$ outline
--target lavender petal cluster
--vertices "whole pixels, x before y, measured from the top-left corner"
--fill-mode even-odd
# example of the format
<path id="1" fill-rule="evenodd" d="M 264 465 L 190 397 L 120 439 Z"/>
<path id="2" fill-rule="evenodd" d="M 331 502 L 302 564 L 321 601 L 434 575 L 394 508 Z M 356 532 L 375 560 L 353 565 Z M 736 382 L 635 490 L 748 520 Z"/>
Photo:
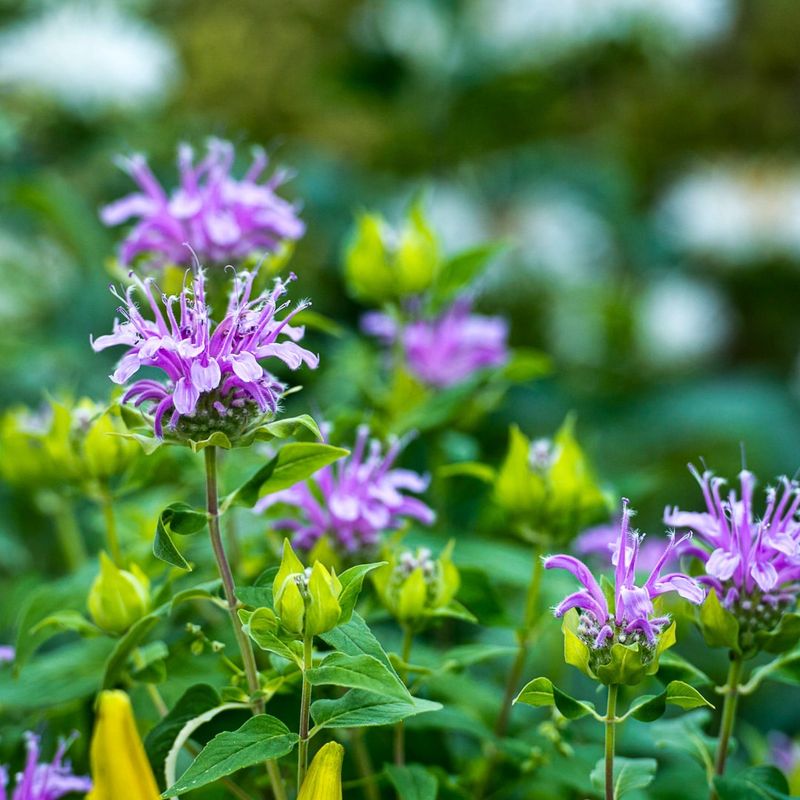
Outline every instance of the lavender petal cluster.
<path id="1" fill-rule="evenodd" d="M 698 579 L 714 590 L 723 606 L 736 614 L 743 623 L 751 622 L 761 628 L 769 628 L 777 622 L 781 613 L 795 603 L 800 587 L 800 523 L 796 517 L 800 505 L 800 485 L 782 476 L 777 487 L 767 487 L 765 512 L 759 518 L 754 511 L 753 495 L 756 482 L 754 474 L 745 469 L 739 473 L 740 495 L 733 490 L 723 495 L 726 481 L 707 470 L 702 474 L 691 464 L 690 470 L 702 489 L 706 510 L 701 512 L 689 512 L 667 507 L 664 518 L 668 525 L 693 530 L 699 543 L 689 551 L 704 563 L 705 574 Z"/>
<path id="2" fill-rule="evenodd" d="M 304 364 L 315 369 L 319 358 L 298 344 L 305 329 L 288 324 L 309 303 L 301 302 L 279 320 L 278 316 L 290 303 L 278 303 L 286 291 L 286 282 L 276 279 L 273 289 L 254 293 L 255 271 L 235 274 L 224 318 L 215 325 L 206 301 L 204 270 L 198 269 L 177 296 L 161 296 L 159 304 L 154 293 L 154 278 L 141 279 L 132 274 L 133 283 L 123 295 L 113 291 L 121 302 L 122 321 L 115 320 L 113 332 L 91 341 L 95 352 L 118 344 L 127 348 L 110 379 L 123 386 L 143 367 L 153 367 L 165 374 L 163 379 L 141 378 L 128 387 L 122 401 L 152 408 L 155 436 L 163 438 L 165 416 L 170 430 L 188 438 L 201 438 L 216 430 L 235 437 L 266 413 L 275 413 L 284 386 L 259 362 L 276 357 L 294 371 Z M 153 318 L 143 316 L 133 296 L 138 292 L 148 305 Z"/>
<path id="3" fill-rule="evenodd" d="M 681 547 L 691 534 L 677 540 L 672 534 L 642 586 L 636 586 L 637 563 L 643 536 L 630 528 L 631 511 L 627 500 L 623 498 L 623 507 L 613 560 L 615 567 L 615 606 L 613 614 L 600 584 L 585 564 L 574 556 L 566 555 L 550 556 L 544 560 L 545 569 L 567 569 L 584 587 L 568 596 L 554 609 L 555 616 L 560 617 L 574 607 L 582 612 L 577 634 L 591 649 L 600 650 L 611 647 L 614 643 L 629 644 L 640 643 L 647 647 L 653 647 L 659 635 L 669 624 L 669 616 L 656 616 L 653 600 L 660 595 L 673 591 L 696 605 L 703 601 L 704 590 L 689 576 L 679 572 L 673 572 L 662 575 L 663 569 L 677 548 Z"/>
<path id="4" fill-rule="evenodd" d="M 235 156 L 233 145 L 223 140 L 210 139 L 205 157 L 196 164 L 191 146 L 181 145 L 178 152 L 179 186 L 169 193 L 158 181 L 143 156 L 137 155 L 121 160 L 121 165 L 138 185 L 139 190 L 104 207 L 101 211 L 101 219 L 107 226 L 115 226 L 135 219 L 135 224 L 122 242 L 119 255 L 121 262 L 126 266 L 142 255 L 153 268 L 181 263 L 185 255 L 185 243 L 190 243 L 203 263 L 223 265 L 243 260 L 252 255 L 273 252 L 285 241 L 298 240 L 306 230 L 296 207 L 275 192 L 288 176 L 286 172 L 276 172 L 264 182 L 259 181 L 269 161 L 264 151 L 256 150 L 251 166 L 241 179 L 232 175 Z"/>
<path id="5" fill-rule="evenodd" d="M 40 738 L 29 731 L 26 735 L 26 761 L 23 771 L 17 774 L 14 790 L 10 800 L 58 800 L 68 794 L 89 792 L 92 788 L 92 781 L 87 777 L 73 775 L 70 763 L 63 760 L 70 743 L 69 739 L 61 742 L 52 761 L 48 763 L 40 763 Z M 9 775 L 6 769 L 0 766 L 0 800 L 8 800 Z"/>
<path id="6" fill-rule="evenodd" d="M 293 532 L 293 545 L 309 551 L 323 536 L 335 548 L 347 554 L 373 549 L 385 533 L 398 529 L 406 520 L 413 519 L 429 526 L 436 519 L 433 510 L 421 500 L 405 492 L 418 494 L 427 490 L 428 478 L 410 470 L 393 466 L 403 447 L 403 442 L 396 438 L 384 453 L 379 440 L 369 438 L 369 428 L 360 426 L 350 456 L 322 469 L 307 483 L 264 497 L 255 507 L 256 512 L 263 512 L 273 506 L 290 506 L 297 510 L 299 516 L 279 519 L 273 524 L 276 529 Z"/>
<path id="7" fill-rule="evenodd" d="M 433 319 L 417 319 L 402 326 L 383 312 L 374 312 L 364 315 L 361 328 L 387 345 L 400 344 L 407 369 L 422 383 L 435 388 L 445 388 L 462 382 L 480 370 L 503 365 L 508 359 L 508 324 L 504 319 L 472 313 L 470 298 L 462 297 Z"/>

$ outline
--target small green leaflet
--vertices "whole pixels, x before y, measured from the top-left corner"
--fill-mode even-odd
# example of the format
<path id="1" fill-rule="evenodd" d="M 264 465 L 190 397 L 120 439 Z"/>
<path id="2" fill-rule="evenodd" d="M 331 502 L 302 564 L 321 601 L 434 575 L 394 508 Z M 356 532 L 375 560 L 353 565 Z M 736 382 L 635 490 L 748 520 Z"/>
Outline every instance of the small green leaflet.
<path id="1" fill-rule="evenodd" d="M 437 779 L 421 765 L 413 764 L 401 767 L 393 765 L 387 765 L 385 769 L 388 777 L 397 792 L 397 796 L 405 800 L 436 800 L 438 789 Z"/>
<path id="2" fill-rule="evenodd" d="M 598 718 L 593 704 L 575 699 L 560 690 L 548 678 L 540 677 L 529 682 L 522 690 L 514 701 L 515 704 L 519 702 L 534 706 L 556 706 L 561 714 L 568 719 L 577 719 L 590 714 Z"/>
<path id="3" fill-rule="evenodd" d="M 311 705 L 311 715 L 317 728 L 340 728 L 391 725 L 417 714 L 442 709 L 441 704 L 417 698 L 410 703 L 389 699 L 373 693 L 357 689 L 352 689 L 340 698 L 318 700 Z"/>
<path id="4" fill-rule="evenodd" d="M 634 759 L 615 757 L 613 766 L 614 784 L 614 799 L 619 800 L 626 794 L 637 789 L 642 789 L 649 785 L 654 779 L 657 767 L 657 760 L 648 758 Z M 603 790 L 605 783 L 605 764 L 604 759 L 600 759 L 595 766 L 590 776 L 593 786 L 599 791 Z"/>
<path id="5" fill-rule="evenodd" d="M 187 535 L 194 534 L 205 528 L 208 520 L 206 513 L 194 509 L 186 503 L 177 502 L 171 504 L 164 509 L 159 516 L 153 547 L 153 552 L 156 557 L 169 564 L 185 570 L 192 568 L 179 551 L 173 540 L 174 534 Z"/>
<path id="6" fill-rule="evenodd" d="M 407 689 L 394 672 L 377 659 L 369 655 L 349 655 L 342 653 L 333 653 L 324 659 L 320 665 L 311 669 L 307 673 L 308 679 L 312 685 L 332 685 L 363 690 L 404 702 L 413 704 L 413 699 Z"/>

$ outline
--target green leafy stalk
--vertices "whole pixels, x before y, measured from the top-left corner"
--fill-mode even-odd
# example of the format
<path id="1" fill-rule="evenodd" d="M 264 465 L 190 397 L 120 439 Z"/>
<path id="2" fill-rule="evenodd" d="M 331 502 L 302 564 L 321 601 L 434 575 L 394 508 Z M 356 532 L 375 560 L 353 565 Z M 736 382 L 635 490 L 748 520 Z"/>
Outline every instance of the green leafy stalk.
<path id="1" fill-rule="evenodd" d="M 313 636 L 307 635 L 304 638 L 303 654 L 302 687 L 299 728 L 299 735 L 297 780 L 298 792 L 302 785 L 306 774 L 308 763 L 308 750 L 311 695 L 311 683 L 308 677 L 308 671 L 313 668 Z"/>
<path id="2" fill-rule="evenodd" d="M 118 568 L 123 566 L 121 547 L 120 547 L 113 507 L 113 498 L 109 487 L 105 484 L 101 489 L 100 504 L 104 519 L 106 543 L 111 557 Z"/>
<path id="3" fill-rule="evenodd" d="M 204 450 L 205 455 L 208 526 L 212 547 L 222 582 L 228 611 L 235 636 L 242 658 L 249 690 L 253 700 L 252 708 L 255 715 L 263 714 L 265 707 L 264 701 L 260 694 L 260 684 L 254 652 L 249 638 L 244 632 L 238 616 L 238 601 L 236 597 L 234 580 L 221 538 L 217 466 L 217 447 L 211 446 Z M 286 793 L 278 767 L 274 760 L 267 760 L 266 765 L 276 800 L 286 800 Z"/>
<path id="4" fill-rule="evenodd" d="M 605 727 L 605 800 L 614 800 L 614 763 L 616 728 L 616 711 L 618 691 L 618 684 L 610 684 L 608 688 L 608 698 L 606 716 L 604 721 Z"/>
<path id="5" fill-rule="evenodd" d="M 742 655 L 732 650 L 730 656 L 731 661 L 725 691 L 725 695 L 719 736 L 715 760 L 715 775 L 721 776 L 724 774 L 730 739 L 734 729 L 743 664 Z M 717 790 L 712 786 L 710 796 L 711 800 L 718 800 Z"/>
<path id="6" fill-rule="evenodd" d="M 403 625 L 403 640 L 401 657 L 402 661 L 402 665 L 399 674 L 403 684 L 407 683 L 408 675 L 407 665 L 410 660 L 413 643 L 413 631 L 412 627 L 408 625 Z M 405 765 L 405 733 L 404 724 L 401 720 L 395 727 L 394 736 L 394 757 L 395 765 L 401 767 Z"/>

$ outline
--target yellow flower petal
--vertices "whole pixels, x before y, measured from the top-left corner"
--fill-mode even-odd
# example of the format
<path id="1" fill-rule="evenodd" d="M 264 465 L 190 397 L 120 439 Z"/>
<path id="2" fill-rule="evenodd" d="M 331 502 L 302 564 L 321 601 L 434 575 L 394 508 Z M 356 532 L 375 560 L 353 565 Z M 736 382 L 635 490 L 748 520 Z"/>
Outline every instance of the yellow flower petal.
<path id="1" fill-rule="evenodd" d="M 313 760 L 311 764 L 298 796 L 296 800 L 342 800 L 342 789 L 341 774 L 344 752 L 344 748 L 336 742 L 330 742 L 321 748 Z"/>

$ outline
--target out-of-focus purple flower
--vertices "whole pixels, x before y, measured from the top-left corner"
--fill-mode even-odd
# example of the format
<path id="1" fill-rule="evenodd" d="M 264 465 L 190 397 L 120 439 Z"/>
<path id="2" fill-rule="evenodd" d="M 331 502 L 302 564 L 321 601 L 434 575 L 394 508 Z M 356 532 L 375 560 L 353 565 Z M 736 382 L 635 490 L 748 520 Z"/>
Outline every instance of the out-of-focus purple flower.
<path id="1" fill-rule="evenodd" d="M 705 512 L 687 512 L 667 507 L 664 518 L 667 524 L 692 530 L 696 533 L 703 546 L 693 546 L 687 552 L 704 562 L 706 574 L 698 579 L 714 589 L 723 605 L 744 619 L 753 616 L 765 624 L 794 602 L 800 588 L 800 525 L 796 517 L 800 502 L 800 486 L 786 477 L 780 478 L 780 488 L 770 487 L 766 490 L 766 508 L 762 517 L 756 518 L 753 508 L 754 475 L 747 470 L 740 471 L 741 498 L 732 489 L 724 499 L 720 491 L 726 482 L 707 471 L 702 474 L 691 464 L 689 469 L 701 486 L 706 506 Z"/>
<path id="2" fill-rule="evenodd" d="M 251 255 L 272 252 L 285 240 L 298 240 L 306 230 L 295 206 L 277 195 L 276 190 L 290 176 L 284 171 L 277 172 L 265 182 L 258 182 L 269 161 L 262 150 L 256 150 L 251 166 L 241 180 L 233 177 L 234 149 L 231 143 L 217 139 L 210 139 L 206 156 L 196 165 L 192 148 L 185 144 L 179 146 L 178 159 L 180 185 L 169 194 L 158 181 L 142 155 L 121 159 L 121 164 L 141 189 L 106 206 L 101 211 L 101 220 L 111 227 L 135 218 L 136 223 L 121 245 L 120 259 L 125 266 L 141 255 L 146 256 L 150 265 L 157 268 L 171 263 L 180 265 L 185 255 L 185 244 L 189 243 L 204 263 L 220 265 L 241 261 Z"/>
<path id="3" fill-rule="evenodd" d="M 432 320 L 418 319 L 400 327 L 391 317 L 380 312 L 372 312 L 363 316 L 362 328 L 365 332 L 378 338 L 385 344 L 400 342 L 408 369 L 420 381 L 432 387 L 443 388 L 462 382 L 479 370 L 504 364 L 508 359 L 508 324 L 504 319 L 471 313 L 471 300 L 462 297 Z"/>
<path id="4" fill-rule="evenodd" d="M 15 650 L 13 646 L 0 645 L 0 664 L 13 662 L 15 658 Z"/>
<path id="5" fill-rule="evenodd" d="M 73 775 L 70 763 L 62 760 L 72 740 L 61 741 L 54 757 L 51 763 L 40 763 L 40 738 L 29 731 L 26 735 L 26 744 L 27 756 L 24 770 L 16 775 L 15 787 L 11 800 L 57 800 L 70 793 L 84 793 L 93 789 L 90 778 Z M 0 766 L 0 800 L 7 800 L 7 789 L 9 784 L 8 771 Z"/>
<path id="6" fill-rule="evenodd" d="M 116 320 L 112 334 L 102 336 L 91 342 L 95 352 L 118 344 L 128 348 L 111 377 L 115 383 L 123 385 L 142 367 L 154 367 L 164 372 L 167 380 L 140 379 L 131 385 L 123 397 L 123 402 L 132 401 L 137 407 L 148 403 L 154 410 L 154 430 L 157 437 L 163 437 L 163 417 L 168 414 L 168 427 L 189 438 L 203 437 L 216 430 L 236 436 L 266 413 L 275 413 L 284 386 L 258 362 L 275 356 L 295 371 L 304 363 L 313 369 L 318 365 L 318 357 L 297 344 L 304 334 L 304 328 L 288 325 L 293 316 L 309 304 L 303 301 L 281 319 L 276 317 L 289 303 L 278 304 L 279 298 L 286 293 L 286 283 L 277 279 L 271 291 L 265 290 L 253 297 L 254 272 L 242 272 L 234 276 L 225 317 L 217 324 L 211 319 L 205 296 L 205 273 L 199 268 L 178 296 L 162 296 L 160 305 L 153 295 L 153 279 L 132 276 L 134 282 L 123 295 L 116 293 L 122 304 L 119 310 L 125 321 Z M 154 319 L 145 319 L 133 299 L 137 290 L 148 303 Z"/>
<path id="7" fill-rule="evenodd" d="M 619 530 L 622 521 L 618 520 L 612 523 L 595 526 L 584 531 L 574 540 L 573 549 L 578 556 L 585 557 L 597 556 L 602 564 L 611 563 L 616 566 L 616 559 Z M 639 573 L 649 573 L 659 561 L 667 543 L 663 539 L 651 535 L 640 541 L 637 558 L 636 568 Z M 681 539 L 670 548 L 668 558 L 664 563 L 665 565 L 680 557 L 682 551 L 690 544 L 689 540 Z"/>
<path id="8" fill-rule="evenodd" d="M 771 761 L 789 778 L 796 778 L 796 774 L 800 771 L 800 744 L 781 731 L 771 731 L 767 736 Z M 791 790 L 795 790 L 792 785 Z"/>
<path id="9" fill-rule="evenodd" d="M 348 553 L 369 549 L 378 544 L 383 533 L 398 529 L 406 519 L 414 519 L 429 525 L 435 520 L 435 513 L 422 501 L 403 492 L 421 493 L 428 487 L 428 478 L 410 470 L 392 467 L 403 446 L 402 440 L 394 439 L 384 454 L 379 441 L 369 438 L 369 428 L 361 425 L 350 456 L 318 471 L 310 481 L 265 497 L 256 505 L 255 510 L 260 513 L 275 505 L 293 506 L 300 512 L 299 519 L 289 518 L 282 519 L 273 524 L 276 529 L 293 531 L 293 545 L 309 550 L 324 536 L 332 546 Z"/>
<path id="10" fill-rule="evenodd" d="M 655 617 L 653 599 L 672 590 L 693 603 L 701 603 L 704 596 L 702 588 L 690 577 L 682 573 L 661 574 L 662 570 L 675 551 L 691 534 L 677 541 L 672 534 L 642 587 L 636 586 L 635 579 L 640 546 L 643 537 L 630 529 L 629 522 L 631 514 L 627 500 L 623 499 L 622 518 L 617 537 L 615 560 L 615 614 L 611 613 L 604 592 L 587 566 L 577 558 L 567 555 L 550 556 L 543 561 L 546 569 L 558 568 L 567 570 L 579 580 L 584 588 L 565 598 L 554 610 L 555 617 L 560 617 L 573 607 L 582 611 L 577 635 L 588 645 L 597 650 L 611 646 L 616 643 L 632 644 L 640 642 L 651 647 L 670 621 L 668 616 Z"/>

